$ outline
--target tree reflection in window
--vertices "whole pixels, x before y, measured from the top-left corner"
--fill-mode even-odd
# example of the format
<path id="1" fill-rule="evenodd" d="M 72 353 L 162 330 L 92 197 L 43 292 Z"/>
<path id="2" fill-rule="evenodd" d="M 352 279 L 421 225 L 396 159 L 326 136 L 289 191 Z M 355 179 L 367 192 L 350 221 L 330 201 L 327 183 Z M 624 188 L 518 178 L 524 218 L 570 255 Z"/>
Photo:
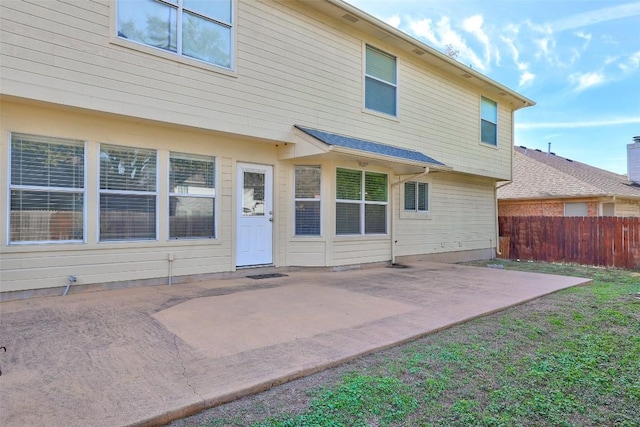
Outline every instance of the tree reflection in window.
<path id="1" fill-rule="evenodd" d="M 119 37 L 164 50 L 227 68 L 231 68 L 231 51 L 232 27 L 231 0 L 217 0 L 213 2 L 177 1 L 173 5 L 155 0 L 118 0 L 118 18 L 117 33 Z"/>

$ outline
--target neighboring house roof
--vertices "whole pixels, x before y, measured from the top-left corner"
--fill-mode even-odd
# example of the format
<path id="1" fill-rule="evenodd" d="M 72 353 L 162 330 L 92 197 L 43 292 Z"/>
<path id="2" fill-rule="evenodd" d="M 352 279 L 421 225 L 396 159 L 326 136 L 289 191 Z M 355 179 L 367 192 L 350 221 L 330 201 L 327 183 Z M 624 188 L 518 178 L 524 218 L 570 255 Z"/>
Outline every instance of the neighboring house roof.
<path id="1" fill-rule="evenodd" d="M 539 150 L 529 149 L 525 147 L 515 147 L 514 152 L 513 182 L 498 188 L 498 200 L 512 200 L 589 197 L 619 197 L 640 199 L 640 185 L 630 182 L 625 175 L 621 175 Z"/>
<path id="2" fill-rule="evenodd" d="M 361 151 L 365 154 L 375 154 L 393 157 L 400 159 L 424 163 L 436 166 L 447 166 L 442 163 L 422 153 L 415 151 L 370 141 L 317 130 L 296 125 L 295 127 L 324 143 L 332 146 L 336 146 Z"/>

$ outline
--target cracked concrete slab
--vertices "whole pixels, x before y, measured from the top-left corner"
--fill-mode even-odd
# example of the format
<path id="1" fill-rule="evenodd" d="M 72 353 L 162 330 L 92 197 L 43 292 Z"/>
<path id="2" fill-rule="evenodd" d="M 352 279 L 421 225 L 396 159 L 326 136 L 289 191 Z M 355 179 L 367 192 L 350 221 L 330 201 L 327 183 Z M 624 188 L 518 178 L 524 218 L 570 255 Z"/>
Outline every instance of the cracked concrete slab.
<path id="1" fill-rule="evenodd" d="M 0 355 L 0 426 L 79 426 L 156 425 L 219 404 L 372 352 L 423 336 L 429 332 L 572 286 L 590 282 L 585 279 L 421 262 L 406 269 L 369 269 L 338 272 L 298 271 L 284 277 L 260 280 L 241 278 L 177 285 L 72 294 L 65 296 L 0 303 L 0 344 L 8 349 Z"/>

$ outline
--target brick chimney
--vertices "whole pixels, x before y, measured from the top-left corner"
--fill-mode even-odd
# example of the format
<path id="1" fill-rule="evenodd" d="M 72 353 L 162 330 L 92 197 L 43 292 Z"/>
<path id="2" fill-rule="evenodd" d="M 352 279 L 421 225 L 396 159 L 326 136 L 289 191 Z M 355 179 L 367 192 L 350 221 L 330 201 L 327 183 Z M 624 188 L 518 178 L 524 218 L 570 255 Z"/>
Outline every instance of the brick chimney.
<path id="1" fill-rule="evenodd" d="M 629 180 L 636 183 L 640 183 L 640 136 L 635 136 L 632 143 L 627 145 L 627 174 Z"/>

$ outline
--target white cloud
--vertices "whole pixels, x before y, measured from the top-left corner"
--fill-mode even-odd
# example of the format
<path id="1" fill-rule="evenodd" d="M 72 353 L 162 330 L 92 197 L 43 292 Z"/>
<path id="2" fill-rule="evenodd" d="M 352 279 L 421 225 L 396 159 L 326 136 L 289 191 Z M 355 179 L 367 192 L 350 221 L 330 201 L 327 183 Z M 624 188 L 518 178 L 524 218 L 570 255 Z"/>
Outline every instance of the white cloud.
<path id="1" fill-rule="evenodd" d="M 522 87 L 531 85 L 534 80 L 536 76 L 532 73 L 526 70 L 520 75 L 519 86 L 519 88 L 523 88 Z"/>
<path id="2" fill-rule="evenodd" d="M 640 51 L 637 51 L 629 56 L 626 61 L 626 62 L 619 64 L 619 68 L 626 73 L 630 73 L 636 70 L 640 69 Z"/>
<path id="3" fill-rule="evenodd" d="M 463 29 L 473 35 L 484 47 L 484 59 L 487 64 L 491 62 L 492 56 L 496 56 L 496 62 L 499 62 L 499 51 L 493 48 L 489 37 L 483 28 L 484 22 L 482 15 L 475 15 L 463 20 L 462 27 Z"/>
<path id="4" fill-rule="evenodd" d="M 449 45 L 458 52 L 457 59 L 463 63 L 469 63 L 469 65 L 482 71 L 487 68 L 483 62 L 467 44 L 464 38 L 454 30 L 452 28 L 448 17 L 442 17 L 434 26 L 431 19 L 413 20 L 409 21 L 409 28 L 412 34 L 418 37 L 422 37 L 432 44 L 434 47 L 442 49 Z"/>
<path id="5" fill-rule="evenodd" d="M 384 22 L 392 26 L 392 27 L 399 28 L 401 21 L 401 19 L 399 15 L 394 15 L 387 18 L 383 19 Z"/>
<path id="6" fill-rule="evenodd" d="M 623 125 L 640 123 L 640 116 L 636 117 L 622 117 L 603 120 L 582 121 L 568 122 L 547 122 L 525 123 L 520 123 L 516 122 L 515 127 L 522 130 L 552 128 L 561 128 L 565 129 L 574 128 L 584 128 Z"/>
<path id="7" fill-rule="evenodd" d="M 592 38 L 592 36 L 591 34 L 587 34 L 581 31 L 579 31 L 575 33 L 576 36 L 584 40 L 585 40 L 585 42 L 582 47 L 582 50 L 586 50 L 590 43 Z"/>
<path id="8" fill-rule="evenodd" d="M 591 87 L 601 84 L 605 81 L 605 77 L 603 73 L 599 71 L 595 72 L 585 73 L 574 73 L 569 76 L 570 82 L 575 86 L 574 91 L 579 92 Z"/>
<path id="9" fill-rule="evenodd" d="M 640 16 L 640 2 L 634 2 L 590 11 L 574 15 L 555 21 L 550 24 L 554 31 L 563 31 L 581 28 L 603 22 L 629 17 Z"/>

